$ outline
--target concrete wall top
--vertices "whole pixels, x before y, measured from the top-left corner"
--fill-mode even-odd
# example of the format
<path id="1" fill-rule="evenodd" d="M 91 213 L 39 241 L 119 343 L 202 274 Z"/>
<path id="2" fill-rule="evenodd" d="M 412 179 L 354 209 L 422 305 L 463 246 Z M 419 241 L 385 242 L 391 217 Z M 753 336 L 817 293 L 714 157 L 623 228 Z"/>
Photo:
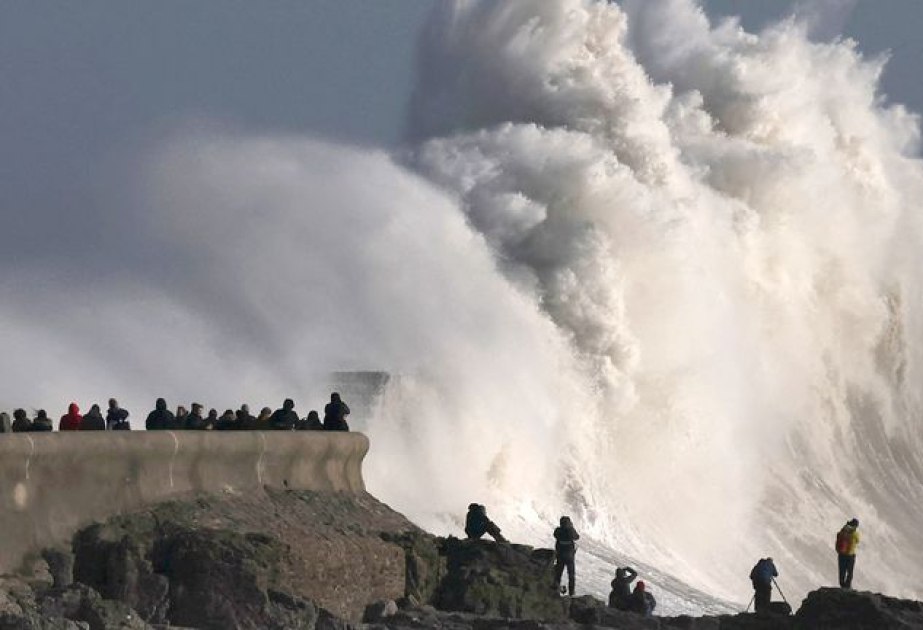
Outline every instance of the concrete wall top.
<path id="1" fill-rule="evenodd" d="M 0 573 L 14 573 L 28 553 L 69 540 L 76 530 L 91 522 L 137 510 L 172 498 L 199 493 L 256 491 L 264 486 L 328 492 L 361 493 L 365 488 L 360 467 L 370 445 L 366 436 L 359 433 L 308 431 L 263 432 L 259 431 L 135 431 L 131 432 L 101 432 L 25 433 L 0 435 Z"/>

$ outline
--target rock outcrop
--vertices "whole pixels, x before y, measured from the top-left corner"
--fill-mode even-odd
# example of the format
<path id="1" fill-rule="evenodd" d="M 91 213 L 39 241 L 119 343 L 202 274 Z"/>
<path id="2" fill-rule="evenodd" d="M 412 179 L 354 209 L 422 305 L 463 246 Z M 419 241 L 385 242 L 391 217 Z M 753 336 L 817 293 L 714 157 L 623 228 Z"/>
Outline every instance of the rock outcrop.
<path id="1" fill-rule="evenodd" d="M 923 603 L 840 589 L 821 589 L 810 594 L 795 616 L 743 614 L 718 617 L 644 617 L 611 609 L 593 597 L 562 598 L 552 584 L 552 551 L 519 545 L 432 537 L 367 494 L 321 493 L 267 488 L 257 493 L 204 496 L 168 503 L 87 527 L 75 534 L 71 548 L 57 546 L 29 559 L 30 576 L 0 578 L 0 630 L 137 630 L 155 628 L 348 630 L 354 628 L 393 630 L 409 628 L 498 630 L 505 627 L 526 630 L 587 628 L 719 630 L 824 629 L 896 629 L 923 627 Z"/>

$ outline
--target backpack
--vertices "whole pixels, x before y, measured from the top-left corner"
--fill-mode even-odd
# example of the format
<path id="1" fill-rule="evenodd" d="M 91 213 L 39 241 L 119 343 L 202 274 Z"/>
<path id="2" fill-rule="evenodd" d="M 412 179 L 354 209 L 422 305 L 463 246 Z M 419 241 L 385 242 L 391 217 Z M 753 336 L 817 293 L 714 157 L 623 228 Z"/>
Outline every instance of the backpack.
<path id="1" fill-rule="evenodd" d="M 850 533 L 844 528 L 839 531 L 836 538 L 835 549 L 837 553 L 843 555 L 847 553 L 850 543 Z"/>

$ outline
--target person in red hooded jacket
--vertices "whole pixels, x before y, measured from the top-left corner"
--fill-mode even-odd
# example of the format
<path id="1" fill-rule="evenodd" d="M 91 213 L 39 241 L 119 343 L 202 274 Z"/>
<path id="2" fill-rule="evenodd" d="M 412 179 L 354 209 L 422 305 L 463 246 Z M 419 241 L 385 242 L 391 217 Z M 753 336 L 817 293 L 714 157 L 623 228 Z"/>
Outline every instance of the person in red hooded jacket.
<path id="1" fill-rule="evenodd" d="M 70 403 L 68 413 L 61 417 L 59 425 L 59 431 L 80 430 L 82 422 L 82 416 L 79 412 L 79 406 L 75 403 Z"/>

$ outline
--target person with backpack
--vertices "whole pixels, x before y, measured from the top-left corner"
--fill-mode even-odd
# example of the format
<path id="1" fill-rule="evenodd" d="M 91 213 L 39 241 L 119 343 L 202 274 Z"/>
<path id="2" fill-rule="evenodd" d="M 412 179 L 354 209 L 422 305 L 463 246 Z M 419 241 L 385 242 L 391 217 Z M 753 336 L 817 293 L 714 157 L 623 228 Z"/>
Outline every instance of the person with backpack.
<path id="1" fill-rule="evenodd" d="M 749 576 L 754 590 L 754 598 L 755 612 L 759 613 L 770 612 L 770 606 L 772 590 L 772 584 L 773 578 L 779 576 L 772 558 L 768 557 L 759 560 L 752 569 Z"/>
<path id="2" fill-rule="evenodd" d="M 839 583 L 840 587 L 846 589 L 851 589 L 857 549 L 860 541 L 860 536 L 858 531 L 859 521 L 855 517 L 845 524 L 843 528 L 837 533 L 835 549 L 838 555 Z"/>
<path id="3" fill-rule="evenodd" d="M 556 562 L 554 568 L 554 588 L 557 592 L 560 587 L 560 582 L 566 567 L 568 575 L 568 586 L 567 595 L 573 598 L 575 586 L 575 565 L 576 543 L 579 537 L 569 516 L 561 516 L 559 526 L 554 530 Z"/>

